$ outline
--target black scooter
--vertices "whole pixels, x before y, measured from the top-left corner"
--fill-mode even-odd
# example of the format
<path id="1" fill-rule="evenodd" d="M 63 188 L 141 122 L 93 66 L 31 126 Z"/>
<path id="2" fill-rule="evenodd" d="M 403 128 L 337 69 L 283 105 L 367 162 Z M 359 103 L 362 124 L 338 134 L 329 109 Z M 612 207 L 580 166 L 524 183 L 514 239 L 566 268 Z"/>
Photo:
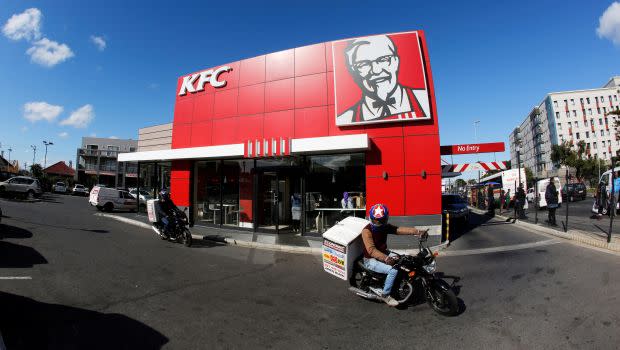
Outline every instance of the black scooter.
<path id="1" fill-rule="evenodd" d="M 458 300 L 451 285 L 435 274 L 436 266 L 435 256 L 426 245 L 427 237 L 419 239 L 419 253 L 415 255 L 397 255 L 397 261 L 393 266 L 399 271 L 390 295 L 403 306 L 409 302 L 414 293 L 415 288 L 422 288 L 424 297 L 433 310 L 442 315 L 449 316 L 457 315 L 459 308 Z M 363 256 L 354 263 L 353 273 L 349 281 L 351 286 L 348 290 L 368 300 L 377 300 L 381 298 L 369 288 L 377 288 L 382 289 L 385 281 L 386 275 L 366 269 L 363 263 Z"/>

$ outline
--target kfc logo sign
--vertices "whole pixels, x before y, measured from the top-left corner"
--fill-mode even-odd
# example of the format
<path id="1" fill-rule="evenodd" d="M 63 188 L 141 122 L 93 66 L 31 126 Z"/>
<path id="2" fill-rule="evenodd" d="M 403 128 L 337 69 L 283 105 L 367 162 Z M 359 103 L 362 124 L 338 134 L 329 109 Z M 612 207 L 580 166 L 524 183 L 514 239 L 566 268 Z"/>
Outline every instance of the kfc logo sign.
<path id="1" fill-rule="evenodd" d="M 341 126 L 410 120 L 425 120 L 431 118 L 429 94 L 420 40 L 417 32 L 371 36 L 332 42 L 333 55 L 336 103 L 336 125 Z"/>
<path id="2" fill-rule="evenodd" d="M 215 88 L 224 87 L 228 83 L 224 80 L 218 80 L 219 75 L 225 72 L 228 72 L 232 70 L 232 68 L 228 66 L 223 66 L 214 70 L 212 69 L 207 70 L 191 75 L 184 77 L 178 95 L 181 96 L 185 95 L 187 92 L 194 93 L 205 89 L 205 84 L 208 83 Z"/>

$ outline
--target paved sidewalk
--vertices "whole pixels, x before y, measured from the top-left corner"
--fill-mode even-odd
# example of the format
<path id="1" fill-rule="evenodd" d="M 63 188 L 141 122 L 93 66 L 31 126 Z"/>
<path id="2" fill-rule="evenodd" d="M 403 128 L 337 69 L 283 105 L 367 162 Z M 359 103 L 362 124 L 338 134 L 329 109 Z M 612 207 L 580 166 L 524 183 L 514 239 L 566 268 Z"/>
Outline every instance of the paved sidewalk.
<path id="1" fill-rule="evenodd" d="M 244 247 L 281 251 L 293 253 L 308 254 L 322 254 L 322 237 L 308 236 L 302 236 L 298 234 L 287 233 L 275 234 L 200 226 L 194 226 L 190 229 L 194 239 L 201 240 L 206 240 Z M 107 213 L 100 212 L 93 215 L 114 219 L 132 225 L 150 229 L 151 226 L 146 215 L 142 213 L 127 213 L 123 212 Z M 399 251 L 417 251 L 418 245 L 418 237 L 389 235 L 388 238 L 388 245 L 391 249 Z M 443 244 L 431 248 L 437 249 L 444 248 Z"/>
<path id="2" fill-rule="evenodd" d="M 559 226 L 551 226 L 544 222 L 547 216 L 545 211 L 542 216 L 539 211 L 538 224 L 534 223 L 533 213 L 529 213 L 528 219 L 524 220 L 516 220 L 515 224 L 566 239 L 575 241 L 596 247 L 606 249 L 611 251 L 620 252 L 620 234 L 616 233 L 612 233 L 611 243 L 607 243 L 607 234 L 601 229 L 596 229 L 586 230 L 582 227 L 589 227 L 582 222 L 582 218 L 576 218 L 569 216 L 569 230 L 565 233 L 561 221 L 564 217 L 556 213 L 556 218 Z M 514 220 L 514 211 L 495 214 L 495 218 L 507 221 Z M 609 223 L 609 219 L 599 222 L 598 228 L 606 227 L 608 229 Z M 479 214 L 485 214 L 486 210 L 470 207 L 471 210 Z M 571 221 L 582 223 L 575 225 L 580 229 L 570 229 Z"/>

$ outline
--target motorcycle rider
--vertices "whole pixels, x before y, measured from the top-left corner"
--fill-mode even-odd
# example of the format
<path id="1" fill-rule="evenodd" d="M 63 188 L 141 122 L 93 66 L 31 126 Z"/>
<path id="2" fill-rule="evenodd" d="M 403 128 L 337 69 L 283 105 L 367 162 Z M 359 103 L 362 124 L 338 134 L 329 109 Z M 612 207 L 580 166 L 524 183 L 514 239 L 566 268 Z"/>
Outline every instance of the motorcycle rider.
<path id="1" fill-rule="evenodd" d="M 387 234 L 412 235 L 417 235 L 423 238 L 428 237 L 428 230 L 422 230 L 412 227 L 397 227 L 388 223 L 389 213 L 387 206 L 383 204 L 374 204 L 369 211 L 369 218 L 371 223 L 362 230 L 362 237 L 364 245 L 364 266 L 369 270 L 387 275 L 383 289 L 377 288 L 369 288 L 376 294 L 386 303 L 390 306 L 396 306 L 400 303 L 390 296 L 391 290 L 398 272 L 393 266 L 397 261 L 395 253 L 390 252 L 387 248 Z"/>
<path id="2" fill-rule="evenodd" d="M 177 208 L 171 199 L 169 193 L 166 189 L 162 189 L 159 194 L 159 204 L 158 208 L 160 220 L 163 225 L 163 229 L 162 231 L 164 236 L 167 237 L 169 236 L 169 232 L 172 232 L 174 219 L 172 220 L 173 216 Z"/>

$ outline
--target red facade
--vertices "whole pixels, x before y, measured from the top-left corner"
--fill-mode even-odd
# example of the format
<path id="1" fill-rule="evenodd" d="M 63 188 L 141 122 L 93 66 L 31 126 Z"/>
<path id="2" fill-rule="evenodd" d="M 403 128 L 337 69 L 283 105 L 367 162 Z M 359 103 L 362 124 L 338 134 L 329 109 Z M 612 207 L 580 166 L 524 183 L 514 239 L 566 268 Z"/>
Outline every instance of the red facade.
<path id="1" fill-rule="evenodd" d="M 220 74 L 218 80 L 227 82 L 225 86 L 216 88 L 206 83 L 204 90 L 179 96 L 184 77 L 179 78 L 176 91 L 172 147 L 181 148 L 244 143 L 249 139 L 278 138 L 282 137 L 292 139 L 353 134 L 368 134 L 371 146 L 366 155 L 366 177 L 367 203 L 381 202 L 388 205 L 393 216 L 409 216 L 441 213 L 441 182 L 440 149 L 437 114 L 429 59 L 424 33 L 417 31 L 422 55 L 419 66 L 424 67 L 425 81 L 415 81 L 411 84 L 424 84 L 429 94 L 430 119 L 380 124 L 371 124 L 341 127 L 336 125 L 336 106 L 334 86 L 334 60 L 332 56 L 332 41 L 283 51 L 225 64 L 230 70 Z M 189 205 L 191 161 L 174 161 L 171 179 L 171 191 L 174 201 L 181 205 Z M 415 69 L 404 64 L 400 72 Z"/>

